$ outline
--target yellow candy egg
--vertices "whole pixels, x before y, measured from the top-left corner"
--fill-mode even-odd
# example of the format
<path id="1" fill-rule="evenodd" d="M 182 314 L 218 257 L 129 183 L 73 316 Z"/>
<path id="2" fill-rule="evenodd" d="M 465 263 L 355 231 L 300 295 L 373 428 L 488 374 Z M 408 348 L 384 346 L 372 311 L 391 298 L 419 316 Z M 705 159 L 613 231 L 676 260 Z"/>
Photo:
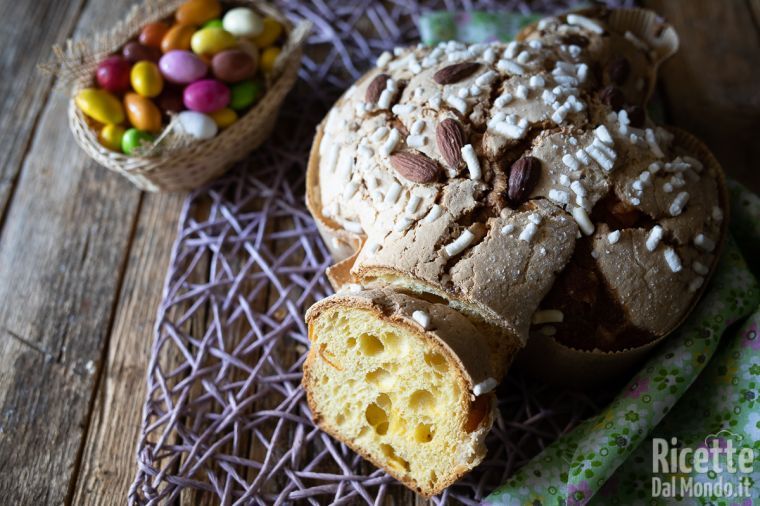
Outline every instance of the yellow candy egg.
<path id="1" fill-rule="evenodd" d="M 156 64 L 148 61 L 141 61 L 133 66 L 130 75 L 130 81 L 133 89 L 140 95 L 144 97 L 155 97 L 159 95 L 163 88 L 163 78 Z"/>
<path id="2" fill-rule="evenodd" d="M 191 40 L 191 48 L 196 54 L 207 55 L 213 55 L 217 53 L 236 46 L 238 42 L 232 34 L 221 28 L 211 26 L 202 29 L 194 33 Z"/>
<path id="3" fill-rule="evenodd" d="M 211 117 L 217 125 L 218 127 L 222 129 L 227 127 L 234 123 L 238 118 L 237 113 L 233 110 L 229 108 L 222 108 L 210 114 Z"/>
<path id="4" fill-rule="evenodd" d="M 282 50 L 278 47 L 273 46 L 265 49 L 262 53 L 259 65 L 263 72 L 268 73 L 272 71 L 274 67 L 275 62 L 281 51 Z"/>
<path id="5" fill-rule="evenodd" d="M 113 124 L 106 124 L 101 130 L 98 137 L 100 143 L 107 148 L 113 151 L 121 152 L 121 148 L 122 138 L 125 132 L 125 128 L 119 125 Z"/>
<path id="6" fill-rule="evenodd" d="M 75 98 L 75 103 L 84 114 L 93 119 L 101 123 L 108 124 L 115 124 L 122 123 L 125 118 L 124 111 L 121 102 L 112 94 L 104 90 L 92 88 L 80 90 Z"/>
<path id="7" fill-rule="evenodd" d="M 263 27 L 261 32 L 257 36 L 253 38 L 253 42 L 260 48 L 264 48 L 270 46 L 275 43 L 282 33 L 283 27 L 278 21 L 270 17 L 263 18 Z"/>

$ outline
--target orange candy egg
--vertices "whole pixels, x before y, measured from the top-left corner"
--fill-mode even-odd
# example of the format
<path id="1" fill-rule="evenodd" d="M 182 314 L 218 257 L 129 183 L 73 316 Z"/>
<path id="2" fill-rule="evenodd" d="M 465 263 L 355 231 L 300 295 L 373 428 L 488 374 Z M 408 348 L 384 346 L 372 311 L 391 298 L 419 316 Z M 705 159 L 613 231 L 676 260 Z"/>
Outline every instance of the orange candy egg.
<path id="1" fill-rule="evenodd" d="M 189 0 L 181 5 L 176 12 L 176 18 L 178 23 L 188 25 L 201 25 L 210 20 L 220 17 L 221 13 L 221 6 L 218 0 Z"/>
<path id="2" fill-rule="evenodd" d="M 196 31 L 196 27 L 191 25 L 179 24 L 170 28 L 161 41 L 161 50 L 165 53 L 174 50 L 189 50 L 191 47 L 191 40 L 193 35 Z"/>
<path id="3" fill-rule="evenodd" d="M 129 122 L 133 126 L 139 130 L 154 133 L 160 132 L 162 128 L 161 113 L 157 106 L 149 99 L 135 93 L 129 92 L 124 96 L 124 104 Z"/>
<path id="4" fill-rule="evenodd" d="M 155 23 L 150 23 L 144 26 L 139 36 L 139 42 L 146 46 L 159 48 L 164 37 L 169 30 L 169 26 L 163 22 L 153 22 Z"/>

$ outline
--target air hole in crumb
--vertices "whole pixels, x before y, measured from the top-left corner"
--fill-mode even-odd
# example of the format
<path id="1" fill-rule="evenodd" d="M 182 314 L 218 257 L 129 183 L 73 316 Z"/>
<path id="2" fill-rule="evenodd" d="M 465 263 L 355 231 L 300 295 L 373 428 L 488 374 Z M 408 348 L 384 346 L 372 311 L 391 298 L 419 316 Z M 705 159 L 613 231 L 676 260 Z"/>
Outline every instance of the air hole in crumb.
<path id="1" fill-rule="evenodd" d="M 383 389 L 387 389 L 391 387 L 393 382 L 393 377 L 386 369 L 382 368 L 378 368 L 374 370 L 367 373 L 365 378 L 368 382 L 377 386 Z"/>
<path id="2" fill-rule="evenodd" d="M 374 356 L 380 353 L 384 350 L 384 346 L 382 342 L 375 336 L 370 334 L 362 334 L 359 338 L 360 349 L 362 353 L 368 356 Z"/>
<path id="3" fill-rule="evenodd" d="M 377 401 L 372 403 L 365 409 L 365 417 L 367 421 L 375 430 L 380 435 L 384 435 L 388 432 L 389 424 L 388 415 L 386 410 L 390 410 L 391 406 L 390 398 L 385 394 L 380 394 L 376 400 Z"/>
<path id="4" fill-rule="evenodd" d="M 345 416 L 342 414 L 338 414 L 336 417 L 336 423 L 340 425 L 342 425 L 345 421 Z"/>
<path id="5" fill-rule="evenodd" d="M 383 339 L 382 340 L 385 346 L 392 352 L 398 352 L 401 347 L 403 339 L 397 334 L 388 332 L 382 335 Z"/>
<path id="6" fill-rule="evenodd" d="M 326 384 L 329 380 L 329 377 L 326 375 L 321 377 L 321 382 L 322 384 Z"/>
<path id="7" fill-rule="evenodd" d="M 436 484 L 437 480 L 437 474 L 435 471 L 431 471 L 430 474 L 430 486 L 432 487 Z"/>
<path id="8" fill-rule="evenodd" d="M 388 371 L 393 373 L 398 371 L 398 364 L 394 362 L 386 362 L 382 364 L 382 367 Z"/>
<path id="9" fill-rule="evenodd" d="M 381 451 L 388 460 L 388 466 L 398 471 L 403 471 L 408 472 L 410 468 L 409 467 L 409 463 L 405 460 L 397 455 L 394 448 L 390 445 L 386 444 L 380 444 Z"/>
<path id="10" fill-rule="evenodd" d="M 386 412 L 374 403 L 371 403 L 367 408 L 365 412 L 365 416 L 368 422 L 375 430 L 380 435 L 386 435 L 389 425 Z"/>
<path id="11" fill-rule="evenodd" d="M 433 409 L 434 405 L 434 397 L 429 391 L 425 390 L 417 390 L 410 396 L 409 401 L 409 406 L 413 409 L 418 411 L 429 410 Z"/>
<path id="12" fill-rule="evenodd" d="M 387 394 L 383 393 L 382 393 L 377 397 L 376 401 L 378 405 L 386 409 L 390 409 L 391 405 L 392 407 L 392 402 L 390 398 Z"/>
<path id="13" fill-rule="evenodd" d="M 425 353 L 424 358 L 426 364 L 433 368 L 437 371 L 441 373 L 445 373 L 448 369 L 448 365 L 445 359 L 441 354 L 434 352 L 428 352 L 430 353 Z"/>
<path id="14" fill-rule="evenodd" d="M 356 344 L 356 339 L 352 337 L 347 340 L 347 345 L 349 348 L 353 348 Z"/>
<path id="15" fill-rule="evenodd" d="M 416 427 L 414 433 L 414 438 L 416 442 L 421 443 L 427 443 L 433 440 L 433 430 L 430 424 L 419 423 Z"/>
<path id="16" fill-rule="evenodd" d="M 404 435 L 407 431 L 407 422 L 404 417 L 397 413 L 393 413 L 391 416 L 389 431 L 393 434 Z"/>

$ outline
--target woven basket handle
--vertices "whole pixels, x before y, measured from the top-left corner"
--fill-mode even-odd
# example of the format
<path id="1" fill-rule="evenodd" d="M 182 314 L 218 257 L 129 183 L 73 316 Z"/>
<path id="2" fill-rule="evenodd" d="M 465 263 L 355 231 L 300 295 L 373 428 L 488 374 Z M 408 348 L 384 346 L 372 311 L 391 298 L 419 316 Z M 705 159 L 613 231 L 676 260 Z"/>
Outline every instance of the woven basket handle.
<path id="1" fill-rule="evenodd" d="M 276 59 L 272 74 L 268 79 L 275 80 L 282 74 L 289 56 L 293 51 L 300 50 L 305 40 L 311 31 L 312 25 L 311 21 L 303 20 L 298 23 L 291 31 L 286 42 L 283 47 L 281 52 Z"/>

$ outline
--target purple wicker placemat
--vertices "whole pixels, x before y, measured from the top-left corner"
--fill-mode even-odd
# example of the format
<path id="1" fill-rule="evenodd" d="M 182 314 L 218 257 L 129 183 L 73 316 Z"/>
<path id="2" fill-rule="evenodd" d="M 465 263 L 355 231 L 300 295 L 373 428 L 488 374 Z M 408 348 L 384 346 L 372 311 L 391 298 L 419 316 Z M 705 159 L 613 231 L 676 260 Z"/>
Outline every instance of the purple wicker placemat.
<path id="1" fill-rule="evenodd" d="M 130 505 L 166 504 L 195 489 L 213 494 L 221 504 L 354 503 L 381 504 L 388 492 L 399 484 L 314 427 L 300 386 L 301 368 L 308 343 L 302 314 L 313 302 L 332 292 L 323 272 L 331 260 L 303 203 L 303 178 L 314 129 L 338 95 L 369 67 L 379 53 L 397 45 L 417 42 L 416 17 L 426 9 L 467 10 L 492 8 L 550 12 L 568 7 L 571 1 L 494 1 L 356 2 L 317 0 L 307 4 L 294 0 L 281 3 L 292 19 L 309 18 L 314 24 L 297 86 L 286 101 L 272 140 L 216 183 L 191 195 L 186 200 L 158 315 L 148 373 L 141 437 L 137 449 L 137 475 L 128 495 Z M 472 473 L 434 501 L 442 504 L 453 498 L 467 504 L 475 504 L 546 445 L 598 409 L 590 397 L 551 389 L 512 373 L 499 388 L 500 414 L 488 441 L 489 457 Z"/>

